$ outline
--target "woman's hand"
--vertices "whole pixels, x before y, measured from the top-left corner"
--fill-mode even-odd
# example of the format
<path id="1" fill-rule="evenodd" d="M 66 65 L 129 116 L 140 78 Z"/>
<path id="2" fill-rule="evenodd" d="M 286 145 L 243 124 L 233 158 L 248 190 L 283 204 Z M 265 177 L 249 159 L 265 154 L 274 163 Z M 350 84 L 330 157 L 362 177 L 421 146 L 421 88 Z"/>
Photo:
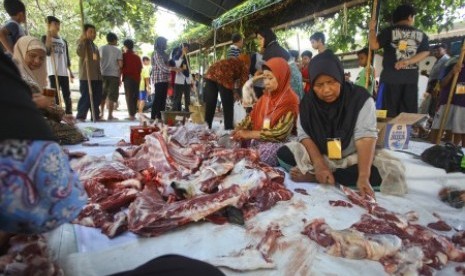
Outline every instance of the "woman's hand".
<path id="1" fill-rule="evenodd" d="M 232 139 L 238 141 L 243 140 L 247 140 L 248 138 L 248 131 L 246 130 L 237 130 L 232 133 Z"/>
<path id="2" fill-rule="evenodd" d="M 364 197 L 367 195 L 375 199 L 375 194 L 369 181 L 367 178 L 359 178 L 357 181 L 357 187 L 360 192 L 362 197 Z"/>
<path id="3" fill-rule="evenodd" d="M 53 98 L 47 97 L 43 95 L 38 93 L 34 93 L 32 99 L 38 108 L 46 108 L 52 105 L 53 104 L 52 102 Z"/>
<path id="4" fill-rule="evenodd" d="M 331 171 L 326 164 L 320 164 L 322 165 L 315 166 L 315 176 L 318 183 L 323 184 L 328 184 L 333 185 L 335 184 L 335 180 L 333 175 Z"/>

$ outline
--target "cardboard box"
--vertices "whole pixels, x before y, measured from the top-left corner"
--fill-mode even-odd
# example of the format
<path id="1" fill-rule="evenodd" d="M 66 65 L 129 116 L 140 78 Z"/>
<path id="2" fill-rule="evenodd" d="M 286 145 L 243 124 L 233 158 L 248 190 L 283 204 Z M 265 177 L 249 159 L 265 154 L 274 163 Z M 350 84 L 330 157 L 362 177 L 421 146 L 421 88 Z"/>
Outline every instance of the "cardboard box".
<path id="1" fill-rule="evenodd" d="M 395 150 L 403 150 L 408 148 L 408 145 L 412 131 L 412 126 L 417 123 L 418 123 L 427 118 L 427 114 L 405 113 L 401 113 L 396 117 L 390 120 L 384 122 L 382 121 L 377 123 L 378 133 L 377 146 L 388 149 Z"/>

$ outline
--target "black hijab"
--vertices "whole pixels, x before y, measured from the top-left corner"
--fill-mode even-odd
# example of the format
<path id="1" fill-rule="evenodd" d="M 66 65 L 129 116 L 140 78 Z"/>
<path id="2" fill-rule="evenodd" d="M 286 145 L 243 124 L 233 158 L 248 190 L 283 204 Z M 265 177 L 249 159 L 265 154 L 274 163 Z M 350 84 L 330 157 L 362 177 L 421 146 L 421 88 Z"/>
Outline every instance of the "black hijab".
<path id="1" fill-rule="evenodd" d="M 39 111 L 36 107 L 31 98 L 31 92 L 29 87 L 22 79 L 16 67 L 10 58 L 0 51 L 0 83 L 2 84 L 0 87 L 0 125 L 2 130 L 0 132 L 0 141 L 8 139 L 35 140 L 56 140 L 50 128 Z"/>
<path id="2" fill-rule="evenodd" d="M 274 32 L 270 29 L 263 29 L 256 33 L 258 34 L 264 38 L 264 51 L 262 59 L 265 61 L 267 61 L 272 58 L 276 57 L 280 57 L 286 60 L 287 61 L 289 60 L 290 56 L 289 52 L 287 51 L 282 47 L 281 47 L 277 41 L 277 38 Z"/>
<path id="3" fill-rule="evenodd" d="M 362 87 L 353 85 L 344 81 L 344 71 L 341 63 L 337 57 L 333 55 L 322 55 L 316 61 L 312 60 L 309 65 L 310 81 L 312 85 L 311 91 L 304 96 L 300 104 L 300 115 L 301 125 L 305 132 L 314 142 L 318 147 L 321 154 L 327 154 L 327 138 L 341 138 L 342 147 L 343 151 L 349 144 L 353 136 L 356 122 L 361 109 L 370 97 L 369 93 Z M 336 79 L 341 85 L 341 89 L 339 97 L 334 103 L 327 103 L 319 99 L 315 93 L 313 87 L 315 80 L 322 74 L 330 76 Z"/>

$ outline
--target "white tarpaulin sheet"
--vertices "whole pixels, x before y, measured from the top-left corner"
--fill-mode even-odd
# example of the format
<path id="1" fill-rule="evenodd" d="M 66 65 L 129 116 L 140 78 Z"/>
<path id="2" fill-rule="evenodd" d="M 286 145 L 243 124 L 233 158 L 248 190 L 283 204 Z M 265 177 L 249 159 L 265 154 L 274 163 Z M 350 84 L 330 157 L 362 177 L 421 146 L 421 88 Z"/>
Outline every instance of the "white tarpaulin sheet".
<path id="1" fill-rule="evenodd" d="M 49 242 L 53 252 L 65 271 L 65 275 L 106 275 L 134 268 L 156 257 L 166 254 L 179 254 L 213 263 L 221 256 L 227 256 L 240 251 L 249 245 L 256 245 L 270 224 L 278 224 L 284 236 L 278 240 L 278 248 L 272 256 L 274 268 L 255 270 L 241 273 L 227 269 L 222 270 L 228 275 L 385 275 L 381 263 L 365 260 L 351 260 L 329 256 L 318 246 L 301 233 L 305 225 L 314 218 L 324 218 L 333 229 L 344 229 L 357 222 L 366 211 L 357 206 L 350 208 L 329 206 L 328 200 L 347 200 L 340 190 L 334 188 L 311 184 L 294 183 L 287 177 L 286 184 L 290 189 L 303 188 L 308 191 L 308 196 L 296 192 L 290 201 L 280 202 L 270 210 L 260 213 L 243 226 L 229 224 L 217 225 L 207 222 L 198 222 L 154 238 L 140 238 L 130 232 L 110 240 L 98 230 L 77 225 L 64 225 L 49 234 Z M 377 202 L 383 207 L 401 214 L 414 210 L 420 215 L 418 223 L 424 225 L 438 220 L 432 213 L 436 214 L 456 229 L 465 230 L 465 210 L 452 208 L 446 205 L 437 198 L 438 191 L 443 187 L 452 185 L 465 189 L 465 175 L 460 173 L 446 174 L 443 170 L 434 168 L 406 153 L 392 153 L 401 159 L 406 167 L 407 182 L 410 192 L 403 197 L 390 196 L 377 193 Z M 105 129 L 106 137 L 93 138 L 91 142 L 103 144 L 97 147 L 74 146 L 68 147 L 71 151 L 84 151 L 92 155 L 110 157 L 115 147 L 108 146 L 122 139 L 129 141 L 129 123 L 125 122 L 86 124 Z M 409 151 L 419 154 L 430 145 L 426 143 L 411 142 Z M 450 275 L 457 264 L 451 263 L 438 275 Z M 247 260 L 237 260 L 252 266 L 252 258 Z"/>

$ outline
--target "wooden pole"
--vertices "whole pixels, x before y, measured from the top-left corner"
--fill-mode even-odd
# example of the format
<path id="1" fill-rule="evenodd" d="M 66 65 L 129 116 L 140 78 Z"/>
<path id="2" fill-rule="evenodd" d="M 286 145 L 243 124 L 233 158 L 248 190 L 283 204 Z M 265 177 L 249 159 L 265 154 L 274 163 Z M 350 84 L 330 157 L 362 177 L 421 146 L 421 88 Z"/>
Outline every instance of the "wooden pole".
<path id="1" fill-rule="evenodd" d="M 365 75 L 366 79 L 365 88 L 368 89 L 370 82 L 371 71 L 372 57 L 372 53 L 371 46 L 369 43 L 368 52 L 367 63 L 365 71 Z M 373 0 L 372 15 L 372 19 L 377 20 L 378 16 L 377 11 L 378 13 L 378 0 Z M 372 91 L 368 91 L 371 92 L 372 94 Z"/>
<path id="2" fill-rule="evenodd" d="M 94 110 L 93 92 L 90 78 L 90 74 L 88 62 L 88 50 L 87 43 L 85 43 L 85 56 L 84 61 L 86 69 L 87 80 L 89 96 L 91 105 L 91 111 L 92 121 L 95 123 L 97 119 L 96 118 Z M 81 24 L 83 33 L 85 36 L 84 24 L 84 20 L 83 1 L 81 0 L 80 1 L 80 2 Z"/>
<path id="3" fill-rule="evenodd" d="M 60 88 L 58 79 L 56 62 L 54 56 L 54 47 L 52 43 L 51 52 L 51 58 L 52 64 L 53 64 L 56 90 L 58 100 L 58 104 L 62 109 L 63 107 L 63 102 L 64 102 L 62 93 L 60 93 Z"/>
<path id="4" fill-rule="evenodd" d="M 452 80 L 449 93 L 448 98 L 445 109 L 441 117 L 439 131 L 436 138 L 436 144 L 440 144 L 443 132 L 444 132 L 445 124 L 449 114 L 451 101 L 455 93 L 456 86 L 460 72 L 455 74 Z M 462 43 L 462 45 L 461 52 L 458 60 L 458 64 L 463 64 L 464 59 L 465 55 L 465 39 Z"/>

